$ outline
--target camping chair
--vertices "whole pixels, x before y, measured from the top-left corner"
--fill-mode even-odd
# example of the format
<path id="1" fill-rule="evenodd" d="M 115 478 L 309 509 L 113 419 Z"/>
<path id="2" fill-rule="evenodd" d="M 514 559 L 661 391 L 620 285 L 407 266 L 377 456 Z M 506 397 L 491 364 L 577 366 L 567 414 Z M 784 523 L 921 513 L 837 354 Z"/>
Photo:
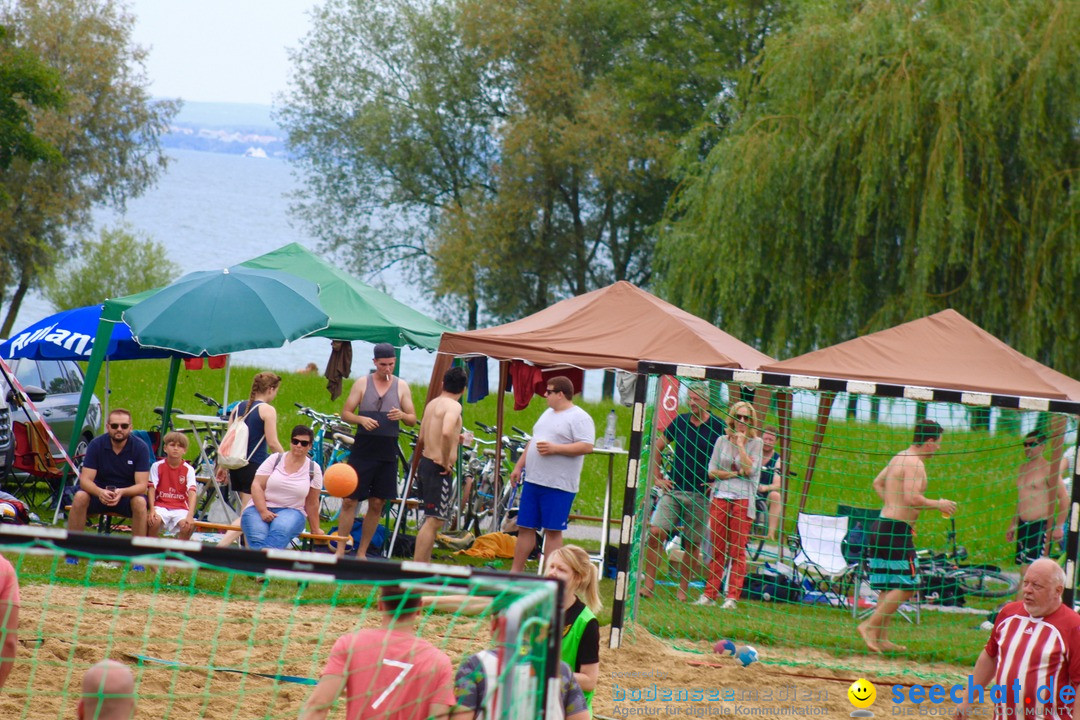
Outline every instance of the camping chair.
<path id="1" fill-rule="evenodd" d="M 795 566 L 820 594 L 818 599 L 831 605 L 845 608 L 850 605 L 846 590 L 857 580 L 858 563 L 849 563 L 842 553 L 843 540 L 848 534 L 849 517 L 800 513 L 797 520 L 797 532 L 794 543 L 795 556 L 794 561 Z"/>
<path id="2" fill-rule="evenodd" d="M 40 420 L 31 423 L 16 421 L 11 422 L 13 441 L 13 455 L 4 487 L 31 508 L 38 507 L 48 502 L 58 491 L 63 473 L 62 467 L 54 460 L 46 431 Z M 46 489 L 41 488 L 44 482 Z"/>

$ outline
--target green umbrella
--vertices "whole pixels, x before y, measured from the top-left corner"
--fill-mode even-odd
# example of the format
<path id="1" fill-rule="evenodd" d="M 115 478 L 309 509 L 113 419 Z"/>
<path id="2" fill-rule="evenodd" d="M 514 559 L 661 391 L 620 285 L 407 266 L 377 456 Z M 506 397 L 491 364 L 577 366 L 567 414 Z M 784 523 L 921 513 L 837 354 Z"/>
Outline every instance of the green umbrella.
<path id="1" fill-rule="evenodd" d="M 283 272 L 234 266 L 220 271 L 202 271 L 190 273 L 146 299 L 123 311 L 122 317 L 139 345 L 173 350 L 194 355 L 218 355 L 247 349 L 279 347 L 286 342 L 326 328 L 330 320 L 318 301 L 319 288 L 315 283 Z"/>

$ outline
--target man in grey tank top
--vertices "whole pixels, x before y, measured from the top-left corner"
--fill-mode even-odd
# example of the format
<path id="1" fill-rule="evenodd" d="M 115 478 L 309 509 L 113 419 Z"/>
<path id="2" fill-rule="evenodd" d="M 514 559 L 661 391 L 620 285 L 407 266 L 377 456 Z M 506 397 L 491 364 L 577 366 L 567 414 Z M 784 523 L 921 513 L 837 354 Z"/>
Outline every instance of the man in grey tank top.
<path id="1" fill-rule="evenodd" d="M 343 500 L 339 516 L 339 533 L 348 534 L 352 529 L 359 503 L 367 499 L 368 505 L 363 521 L 361 541 L 357 550 L 357 557 L 363 559 L 380 520 L 386 501 L 396 498 L 399 422 L 414 426 L 417 420 L 409 387 L 405 381 L 393 375 L 396 362 L 395 348 L 388 343 L 378 343 L 374 348 L 375 373 L 356 379 L 340 413 L 343 420 L 358 425 L 349 463 L 357 472 L 358 484 L 356 491 Z M 344 543 L 338 543 L 337 556 L 344 556 Z"/>

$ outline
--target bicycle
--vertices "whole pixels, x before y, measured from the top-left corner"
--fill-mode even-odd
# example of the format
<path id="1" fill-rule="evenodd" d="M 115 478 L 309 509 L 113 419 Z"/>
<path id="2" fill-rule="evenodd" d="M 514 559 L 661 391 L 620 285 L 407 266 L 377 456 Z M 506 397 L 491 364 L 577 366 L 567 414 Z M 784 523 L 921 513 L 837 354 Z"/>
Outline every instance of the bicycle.
<path id="1" fill-rule="evenodd" d="M 968 558 L 968 550 L 956 542 L 955 518 L 950 518 L 950 530 L 946 532 L 947 544 L 951 547 L 944 552 L 935 552 L 929 549 L 917 550 L 916 557 L 920 574 L 954 580 L 965 593 L 977 597 L 998 599 L 1015 595 L 1019 587 L 1019 579 L 993 565 L 983 564 L 965 565 L 961 563 Z"/>
<path id="2" fill-rule="evenodd" d="M 297 412 L 311 420 L 314 437 L 309 455 L 323 470 L 336 463 L 348 461 L 353 441 L 352 429 L 338 415 L 323 413 L 295 402 Z M 320 517 L 327 522 L 335 521 L 340 511 L 342 499 L 323 492 L 320 497 Z M 328 431 L 332 441 L 328 443 L 326 437 Z"/>
<path id="3" fill-rule="evenodd" d="M 501 530 L 501 524 L 508 515 L 516 511 L 517 487 L 508 482 L 508 478 L 530 438 L 522 429 L 512 426 L 515 436 L 503 436 L 500 441 L 476 438 L 473 442 L 483 445 L 494 446 L 496 442 L 501 442 L 503 449 L 503 459 L 499 474 L 500 493 L 497 503 L 495 497 L 495 447 L 484 448 L 481 455 L 487 459 L 481 463 L 478 456 L 470 457 L 469 467 L 472 473 L 466 482 L 472 482 L 467 496 L 464 527 L 478 535 Z M 476 426 L 489 435 L 495 435 L 497 429 L 477 421 Z"/>

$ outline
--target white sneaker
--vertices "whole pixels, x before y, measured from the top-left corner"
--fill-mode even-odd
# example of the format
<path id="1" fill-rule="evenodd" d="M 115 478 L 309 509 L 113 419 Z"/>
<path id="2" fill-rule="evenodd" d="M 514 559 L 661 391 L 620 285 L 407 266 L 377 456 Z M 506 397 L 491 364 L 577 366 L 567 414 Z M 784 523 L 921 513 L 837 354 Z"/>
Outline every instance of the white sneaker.
<path id="1" fill-rule="evenodd" d="M 736 609 L 737 605 L 737 601 L 732 598 L 728 598 L 724 600 L 720 608 L 724 610 L 729 610 Z"/>
<path id="2" fill-rule="evenodd" d="M 703 594 L 694 602 L 695 605 L 704 606 L 711 606 L 716 604 L 716 601 L 714 599 L 710 598 Z"/>

